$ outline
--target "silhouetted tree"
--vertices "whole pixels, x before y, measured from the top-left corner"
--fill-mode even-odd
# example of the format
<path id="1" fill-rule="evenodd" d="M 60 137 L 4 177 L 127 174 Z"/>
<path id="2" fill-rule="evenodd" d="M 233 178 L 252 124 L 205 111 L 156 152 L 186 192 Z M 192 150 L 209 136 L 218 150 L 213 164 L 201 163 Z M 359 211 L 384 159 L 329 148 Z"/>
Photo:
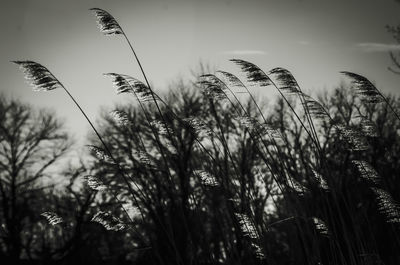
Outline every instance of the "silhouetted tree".
<path id="1" fill-rule="evenodd" d="M 31 229 L 33 224 L 37 221 L 43 209 L 43 201 L 41 197 L 45 189 L 53 188 L 52 182 L 47 179 L 55 174 L 51 169 L 59 159 L 63 157 L 70 146 L 70 142 L 66 133 L 61 124 L 51 112 L 43 110 L 37 110 L 30 106 L 15 100 L 8 99 L 0 95 L 0 204 L 0 219 L 1 224 L 0 239 L 2 259 L 17 262 L 20 258 L 29 256 L 32 239 Z"/>

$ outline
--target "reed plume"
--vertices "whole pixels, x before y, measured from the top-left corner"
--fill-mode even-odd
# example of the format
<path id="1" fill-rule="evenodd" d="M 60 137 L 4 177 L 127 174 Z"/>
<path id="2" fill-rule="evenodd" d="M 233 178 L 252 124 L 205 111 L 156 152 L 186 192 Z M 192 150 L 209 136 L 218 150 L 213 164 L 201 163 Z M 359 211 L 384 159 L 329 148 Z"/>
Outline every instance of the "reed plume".
<path id="1" fill-rule="evenodd" d="M 32 86 L 34 91 L 50 91 L 62 87 L 62 85 L 59 81 L 47 68 L 40 64 L 33 61 L 26 60 L 28 61 L 11 61 L 16 64 L 21 68 L 25 75 L 25 77 L 31 86 Z"/>
<path id="2" fill-rule="evenodd" d="M 120 220 L 109 213 L 100 211 L 93 216 L 91 220 L 92 222 L 96 222 L 102 225 L 105 229 L 113 231 L 120 231 L 126 228 L 125 227 L 125 226 Z"/>
<path id="3" fill-rule="evenodd" d="M 59 224 L 63 222 L 64 222 L 62 218 L 56 214 L 57 213 L 47 211 L 42 213 L 41 216 L 45 217 L 49 224 L 54 226 L 55 225 Z"/>
<path id="4" fill-rule="evenodd" d="M 89 10 L 93 11 L 97 19 L 97 23 L 100 30 L 100 31 L 106 35 L 114 35 L 123 34 L 123 30 L 122 29 L 113 16 L 106 11 L 99 8 L 92 8 Z"/>
<path id="5" fill-rule="evenodd" d="M 368 104 L 372 103 L 373 104 L 379 103 L 381 102 L 385 102 L 395 116 L 400 122 L 400 117 L 398 114 L 391 105 L 386 97 L 377 89 L 375 85 L 366 78 L 358 74 L 352 73 L 353 72 L 342 71 L 344 72 L 340 72 L 351 79 L 353 84 L 355 88 L 356 92 L 359 96 L 361 100 Z"/>
<path id="6" fill-rule="evenodd" d="M 378 188 L 372 188 L 372 189 L 376 196 L 378 203 L 378 210 L 386 217 L 386 221 L 389 223 L 400 223 L 400 211 L 398 203 L 396 203 L 390 194 L 386 191 L 382 189 Z"/>

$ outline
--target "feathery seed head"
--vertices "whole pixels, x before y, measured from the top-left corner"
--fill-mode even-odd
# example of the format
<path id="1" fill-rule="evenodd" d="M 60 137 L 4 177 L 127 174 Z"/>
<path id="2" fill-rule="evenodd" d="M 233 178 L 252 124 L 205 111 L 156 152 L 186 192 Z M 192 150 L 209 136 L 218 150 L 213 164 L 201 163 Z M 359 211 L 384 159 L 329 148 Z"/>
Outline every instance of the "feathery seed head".
<path id="1" fill-rule="evenodd" d="M 198 137 L 207 136 L 211 136 L 212 134 L 212 132 L 210 128 L 202 121 L 199 118 L 195 117 L 190 117 L 183 119 L 183 120 L 188 123 L 191 128 L 193 129 L 197 136 Z"/>
<path id="2" fill-rule="evenodd" d="M 348 77 L 352 79 L 352 82 L 355 88 L 357 95 L 359 95 L 360 99 L 366 103 L 378 103 L 383 101 L 383 98 L 381 94 L 373 84 L 366 78 L 360 75 L 351 72 L 343 71 L 341 73 Z"/>
<path id="3" fill-rule="evenodd" d="M 256 228 L 250 219 L 246 214 L 236 213 L 235 214 L 236 218 L 237 218 L 239 223 L 241 227 L 241 229 L 244 234 L 245 235 L 252 239 L 258 239 L 259 237 L 258 233 Z"/>
<path id="4" fill-rule="evenodd" d="M 106 190 L 107 188 L 98 178 L 92 175 L 88 175 L 84 177 L 88 185 L 91 189 L 99 191 Z"/>
<path id="5" fill-rule="evenodd" d="M 54 76 L 47 68 L 40 64 L 32 61 L 13 61 L 13 63 L 17 64 L 22 70 L 25 75 L 25 78 L 33 88 L 34 91 L 49 91 L 53 90 L 62 86 L 58 79 L 54 77 Z"/>
<path id="6" fill-rule="evenodd" d="M 251 245 L 255 254 L 258 259 L 263 260 L 265 259 L 265 255 L 264 255 L 263 251 L 259 245 L 253 242 L 251 242 Z"/>
<path id="7" fill-rule="evenodd" d="M 201 170 L 195 170 L 194 169 L 193 174 L 199 176 L 203 185 L 215 187 L 220 185 L 219 184 L 216 178 L 209 173 L 205 171 Z"/>
<path id="8" fill-rule="evenodd" d="M 317 181 L 320 187 L 324 190 L 329 190 L 329 187 L 326 181 L 322 176 L 321 174 L 314 170 L 312 170 L 314 175 L 315 180 Z"/>
<path id="9" fill-rule="evenodd" d="M 305 194 L 308 190 L 305 186 L 295 179 L 287 175 L 286 178 L 287 178 L 287 182 L 288 186 L 300 195 L 301 195 Z"/>
<path id="10" fill-rule="evenodd" d="M 283 68 L 278 67 L 273 69 L 267 73 L 277 86 L 278 88 L 284 92 L 291 94 L 295 94 L 300 92 L 299 86 L 298 86 L 297 82 L 291 73 L 291 72 Z"/>
<path id="11" fill-rule="evenodd" d="M 272 83 L 270 78 L 256 65 L 246 61 L 238 59 L 231 59 L 230 61 L 234 62 L 237 66 L 238 65 L 241 69 L 246 75 L 248 79 L 253 86 L 262 86 L 260 87 L 271 85 Z"/>
<path id="12" fill-rule="evenodd" d="M 280 138 L 280 133 L 269 125 L 265 123 L 261 123 L 255 118 L 251 117 L 247 115 L 243 115 L 239 116 L 236 116 L 235 119 L 239 121 L 242 126 L 243 126 L 253 133 L 258 137 L 259 136 L 265 136 L 263 135 L 268 134 L 272 137 Z"/>
<path id="13" fill-rule="evenodd" d="M 329 120 L 330 116 L 328 112 L 325 109 L 319 102 L 315 100 L 310 96 L 307 95 L 303 93 L 303 96 L 305 100 L 303 103 L 308 110 L 309 112 L 314 118 L 324 120 Z"/>
<path id="14" fill-rule="evenodd" d="M 106 153 L 103 149 L 93 145 L 87 145 L 87 146 L 90 150 L 92 152 L 96 155 L 95 156 L 101 160 L 108 162 L 112 160 L 110 156 L 107 154 Z"/>
<path id="15" fill-rule="evenodd" d="M 200 76 L 200 81 L 199 79 L 198 83 L 203 89 L 204 94 L 210 98 L 214 98 L 218 100 L 222 100 L 227 98 L 227 96 L 225 92 L 224 92 L 226 89 L 226 85 L 218 78 L 214 75 L 210 74 L 208 74 Z"/>
<path id="16" fill-rule="evenodd" d="M 112 81 L 114 88 L 115 86 L 116 92 L 117 94 L 134 92 L 133 91 L 133 89 L 130 85 L 126 78 L 128 77 L 125 75 L 113 73 L 107 73 L 103 75 L 109 77 L 110 77 Z"/>
<path id="17" fill-rule="evenodd" d="M 217 73 L 219 77 L 223 82 L 229 86 L 239 88 L 239 89 L 246 88 L 239 78 L 233 74 L 223 71 L 217 71 Z M 235 93 L 247 93 L 247 90 L 243 91 L 244 90 L 237 92 Z"/>
<path id="18" fill-rule="evenodd" d="M 351 162 L 355 165 L 360 173 L 361 177 L 367 180 L 373 182 L 371 183 L 377 184 L 380 182 L 380 178 L 378 173 L 376 171 L 368 162 L 361 160 L 352 160 Z"/>
<path id="19" fill-rule="evenodd" d="M 366 117 L 364 116 L 359 115 L 360 120 L 361 118 L 360 123 L 361 129 L 364 134 L 365 135 L 371 137 L 378 137 L 378 132 L 375 123 Z"/>
<path id="20" fill-rule="evenodd" d="M 125 229 L 125 225 L 117 218 L 108 213 L 100 211 L 91 219 L 91 221 L 96 222 L 104 226 L 106 228 L 105 229 L 113 231 L 119 231 Z"/>
<path id="21" fill-rule="evenodd" d="M 390 194 L 386 191 L 382 189 L 376 188 L 372 188 L 373 191 L 377 197 L 378 205 L 378 210 L 386 217 L 386 221 L 389 223 L 400 223 L 400 212 L 399 205 L 395 202 Z"/>
<path id="22" fill-rule="evenodd" d="M 55 225 L 63 222 L 62 218 L 57 215 L 56 213 L 52 212 L 44 212 L 40 215 L 46 218 L 50 225 Z"/>
<path id="23" fill-rule="evenodd" d="M 137 79 L 132 77 L 128 75 L 112 73 L 108 73 L 103 75 L 110 77 L 111 77 L 113 84 L 116 89 L 117 94 L 126 93 L 134 93 L 138 98 L 141 102 L 147 102 L 153 100 L 152 92 L 150 88 L 148 87 L 142 82 Z"/>
<path id="24" fill-rule="evenodd" d="M 346 125 L 342 124 L 336 124 L 338 125 L 334 125 L 334 129 L 338 131 L 343 138 L 351 145 L 350 149 L 352 150 L 359 151 L 366 150 L 370 147 L 364 136 L 359 132 Z"/>
<path id="25" fill-rule="evenodd" d="M 320 219 L 316 217 L 313 217 L 312 219 L 316 229 L 321 235 L 328 236 L 330 235 L 330 233 L 325 223 Z"/>
<path id="26" fill-rule="evenodd" d="M 118 110 L 115 110 L 110 113 L 110 114 L 113 119 L 118 125 L 122 126 L 126 126 L 130 123 L 128 114 L 126 112 Z"/>
<path id="27" fill-rule="evenodd" d="M 122 28 L 120 26 L 113 16 L 112 16 L 106 11 L 99 8 L 92 8 L 89 10 L 93 11 L 97 19 L 97 23 L 100 30 L 100 31 L 106 35 L 112 35 L 123 34 Z"/>

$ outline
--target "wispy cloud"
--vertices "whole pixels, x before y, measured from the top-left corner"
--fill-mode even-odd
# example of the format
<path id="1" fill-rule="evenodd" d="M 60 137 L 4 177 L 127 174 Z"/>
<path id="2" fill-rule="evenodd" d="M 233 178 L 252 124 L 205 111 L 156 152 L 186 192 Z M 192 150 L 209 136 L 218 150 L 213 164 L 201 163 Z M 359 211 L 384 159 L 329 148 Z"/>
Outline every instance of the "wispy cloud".
<path id="1" fill-rule="evenodd" d="M 232 50 L 230 51 L 225 51 L 221 52 L 224 54 L 235 55 L 264 55 L 268 54 L 264 51 L 260 50 Z"/>
<path id="2" fill-rule="evenodd" d="M 359 43 L 355 45 L 360 48 L 365 52 L 381 52 L 396 51 L 400 51 L 400 46 L 399 44 L 395 44 L 377 43 Z"/>

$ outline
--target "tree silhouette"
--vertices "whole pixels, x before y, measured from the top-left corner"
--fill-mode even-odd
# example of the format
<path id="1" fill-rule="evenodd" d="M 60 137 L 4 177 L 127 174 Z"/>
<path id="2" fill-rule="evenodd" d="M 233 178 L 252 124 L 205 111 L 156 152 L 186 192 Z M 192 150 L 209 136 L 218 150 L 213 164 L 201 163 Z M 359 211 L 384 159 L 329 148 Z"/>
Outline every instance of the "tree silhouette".
<path id="1" fill-rule="evenodd" d="M 8 99 L 0 95 L 0 200 L 1 204 L 0 213 L 1 227 L 0 236 L 2 258 L 17 262 L 23 255 L 28 256 L 31 241 L 30 234 L 31 225 L 38 220 L 43 209 L 42 200 L 40 196 L 44 190 L 52 188 L 51 182 L 46 183 L 46 178 L 52 175 L 51 168 L 61 158 L 65 155 L 71 143 L 62 125 L 50 111 L 41 110 L 37 111 L 32 107 L 15 100 Z"/>

